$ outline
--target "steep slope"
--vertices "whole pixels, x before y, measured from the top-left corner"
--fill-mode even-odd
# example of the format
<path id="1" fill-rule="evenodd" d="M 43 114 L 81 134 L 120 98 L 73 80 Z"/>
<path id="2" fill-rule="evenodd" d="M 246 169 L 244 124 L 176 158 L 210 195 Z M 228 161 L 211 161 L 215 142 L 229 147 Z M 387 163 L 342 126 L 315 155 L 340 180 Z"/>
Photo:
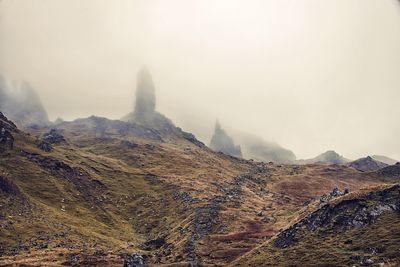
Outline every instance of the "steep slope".
<path id="1" fill-rule="evenodd" d="M 332 150 L 331 150 L 321 154 L 314 158 L 310 159 L 302 160 L 298 160 L 298 163 L 301 164 L 313 164 L 317 163 L 322 164 L 345 164 L 351 161 L 347 159 Z"/>
<path id="2" fill-rule="evenodd" d="M 366 172 L 371 171 L 375 171 L 383 168 L 387 166 L 389 166 L 388 165 L 382 162 L 376 160 L 369 156 L 366 156 L 368 157 L 358 159 L 349 163 L 349 166 L 360 171 Z"/>
<path id="3" fill-rule="evenodd" d="M 321 203 L 317 209 L 310 213 L 303 211 L 303 215 L 291 226 L 279 233 L 276 237 L 235 262 L 232 266 L 354 266 L 376 266 L 380 264 L 390 264 L 396 267 L 400 262 L 400 256 L 398 252 L 398 246 L 400 242 L 400 185 L 381 187 L 367 190 L 357 193 L 349 194 L 326 203 Z"/>

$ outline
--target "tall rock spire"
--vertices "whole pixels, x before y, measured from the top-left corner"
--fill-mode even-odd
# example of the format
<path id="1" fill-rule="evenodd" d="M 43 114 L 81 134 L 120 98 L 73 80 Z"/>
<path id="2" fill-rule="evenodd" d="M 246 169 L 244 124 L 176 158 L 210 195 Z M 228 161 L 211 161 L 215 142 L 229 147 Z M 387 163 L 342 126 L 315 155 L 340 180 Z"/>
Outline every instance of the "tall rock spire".
<path id="1" fill-rule="evenodd" d="M 215 151 L 238 157 L 242 157 L 242 154 L 240 146 L 235 146 L 233 139 L 226 132 L 221 126 L 218 120 L 215 125 L 215 130 L 210 143 L 210 148 Z"/>
<path id="2" fill-rule="evenodd" d="M 137 76 L 136 99 L 134 114 L 135 119 L 140 121 L 142 120 L 146 120 L 154 116 L 156 103 L 155 91 L 155 87 L 150 73 L 146 67 L 144 67 L 138 72 Z"/>

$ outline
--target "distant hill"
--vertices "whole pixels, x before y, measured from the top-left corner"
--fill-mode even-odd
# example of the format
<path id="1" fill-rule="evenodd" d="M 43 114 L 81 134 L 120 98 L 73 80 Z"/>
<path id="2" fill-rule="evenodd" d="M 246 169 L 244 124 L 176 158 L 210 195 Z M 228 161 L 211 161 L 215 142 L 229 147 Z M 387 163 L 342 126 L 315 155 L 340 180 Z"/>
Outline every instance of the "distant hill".
<path id="1" fill-rule="evenodd" d="M 244 159 L 253 159 L 259 161 L 268 162 L 272 162 L 286 164 L 294 163 L 296 160 L 296 156 L 291 150 L 284 148 L 278 144 L 273 142 L 269 142 L 264 140 L 260 137 L 252 134 L 244 133 L 239 133 L 234 136 L 237 141 L 241 146 Z"/>
<path id="2" fill-rule="evenodd" d="M 311 159 L 301 160 L 298 161 L 299 164 L 313 164 L 317 163 L 328 164 L 337 164 L 339 165 L 348 163 L 350 160 L 343 157 L 336 152 L 332 150 L 330 150 L 316 157 Z"/>
<path id="3" fill-rule="evenodd" d="M 372 155 L 374 156 L 370 156 L 374 159 L 381 162 L 385 163 L 389 165 L 393 165 L 397 163 L 398 162 L 400 161 L 398 160 L 396 160 L 385 156 L 379 155 Z"/>
<path id="4" fill-rule="evenodd" d="M 360 171 L 366 172 L 371 171 L 375 171 L 383 168 L 387 166 L 388 166 L 388 164 L 378 161 L 369 156 L 366 156 L 368 157 L 358 159 L 349 163 L 349 166 Z"/>

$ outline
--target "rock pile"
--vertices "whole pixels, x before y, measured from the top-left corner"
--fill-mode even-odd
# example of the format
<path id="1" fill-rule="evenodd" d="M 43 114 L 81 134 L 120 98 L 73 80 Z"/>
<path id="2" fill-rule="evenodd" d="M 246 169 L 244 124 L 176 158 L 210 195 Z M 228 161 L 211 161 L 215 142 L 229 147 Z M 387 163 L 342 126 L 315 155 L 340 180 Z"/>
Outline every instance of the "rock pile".
<path id="1" fill-rule="evenodd" d="M 329 202 L 329 200 L 333 199 L 334 198 L 342 196 L 349 193 L 349 189 L 347 188 L 346 187 L 342 193 L 336 186 L 329 194 L 325 194 L 320 197 L 320 202 L 321 204 L 325 204 Z"/>
<path id="2" fill-rule="evenodd" d="M 44 134 L 42 138 L 43 140 L 44 141 L 50 144 L 58 144 L 65 141 L 65 139 L 64 137 L 58 129 L 54 129 L 54 128 L 48 132 Z"/>

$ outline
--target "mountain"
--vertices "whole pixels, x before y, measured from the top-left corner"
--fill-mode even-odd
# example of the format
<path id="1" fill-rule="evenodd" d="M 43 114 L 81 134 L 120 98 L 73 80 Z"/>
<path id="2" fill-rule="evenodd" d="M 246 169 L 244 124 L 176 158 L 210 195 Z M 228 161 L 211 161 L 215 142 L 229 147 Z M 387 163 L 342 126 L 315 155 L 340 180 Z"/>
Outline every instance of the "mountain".
<path id="1" fill-rule="evenodd" d="M 283 163 L 288 164 L 296 162 L 296 157 L 294 153 L 289 150 L 284 148 L 277 144 L 272 142 L 268 142 L 259 137 L 255 135 L 243 133 L 235 134 L 235 137 L 241 146 L 244 158 L 267 162 Z"/>
<path id="2" fill-rule="evenodd" d="M 374 158 L 373 159 L 384 163 L 389 165 L 393 165 L 400 161 L 384 156 L 380 155 L 374 155 L 370 157 Z"/>
<path id="3" fill-rule="evenodd" d="M 150 264 L 203 265 L 227 265 L 279 234 L 279 230 L 297 217 L 299 211 L 320 196 L 338 186 L 357 192 L 361 187 L 378 185 L 389 180 L 376 173 L 362 173 L 343 165 L 276 165 L 272 163 L 258 163 L 216 153 L 204 146 L 199 146 L 187 139 L 177 136 L 172 139 L 164 139 L 164 132 L 138 124 L 94 117 L 59 123 L 56 130 L 50 127 L 29 128 L 29 134 L 17 129 L 6 117 L 0 117 L 0 121 L 14 141 L 12 146 L 7 146 L 0 159 L 0 265 L 38 265 L 121 266 L 137 260 Z M 51 142 L 52 150 L 42 150 L 41 142 Z"/>
<path id="4" fill-rule="evenodd" d="M 358 159 L 349 163 L 349 166 L 360 171 L 368 172 L 369 171 L 375 171 L 383 168 L 389 165 L 379 161 L 378 161 L 369 156 L 366 156 L 368 157 Z"/>
<path id="5" fill-rule="evenodd" d="M 383 262 L 395 265 L 400 263 L 398 250 L 399 236 L 398 204 L 400 200 L 398 182 L 400 175 L 398 164 L 371 172 L 360 172 L 346 165 L 310 164 L 306 165 L 257 162 L 215 152 L 204 145 L 191 134 L 183 131 L 155 109 L 155 93 L 147 99 L 151 108 L 137 108 L 124 120 L 112 120 L 96 116 L 34 127 L 19 127 L 0 112 L 0 266 L 224 266 L 229 265 L 260 266 L 270 264 L 274 266 L 325 266 Z M 146 81 L 150 82 L 148 74 L 141 74 Z M 146 94 L 141 90 L 137 90 L 138 94 Z M 137 89 L 144 85 L 141 81 Z"/>
<path id="6" fill-rule="evenodd" d="M 326 203 L 320 204 L 312 211 L 303 210 L 303 214 L 288 227 L 283 230 L 274 238 L 237 260 L 232 266 L 371 266 L 397 266 L 400 262 L 400 257 L 397 250 L 400 242 L 400 215 L 400 184 L 376 187 L 335 198 Z"/>
<path id="7" fill-rule="evenodd" d="M 225 154 L 237 157 L 242 157 L 241 147 L 239 146 L 235 146 L 233 139 L 233 138 L 228 135 L 224 129 L 222 129 L 220 124 L 217 120 L 215 127 L 214 133 L 211 139 L 209 147 L 213 150 L 217 152 L 221 152 Z"/>
<path id="8" fill-rule="evenodd" d="M 14 83 L 14 86 L 8 86 L 4 78 L 0 74 L 0 110 L 10 119 L 19 126 L 24 127 L 35 125 L 48 125 L 49 121 L 47 113 L 42 104 L 40 99 L 38 95 L 34 89 L 30 84 L 26 82 Z"/>
<path id="9" fill-rule="evenodd" d="M 311 159 L 301 160 L 298 161 L 299 164 L 314 164 L 318 163 L 323 164 L 339 164 L 337 165 L 349 163 L 351 161 L 347 159 L 332 150 L 330 150 L 316 157 Z"/>

